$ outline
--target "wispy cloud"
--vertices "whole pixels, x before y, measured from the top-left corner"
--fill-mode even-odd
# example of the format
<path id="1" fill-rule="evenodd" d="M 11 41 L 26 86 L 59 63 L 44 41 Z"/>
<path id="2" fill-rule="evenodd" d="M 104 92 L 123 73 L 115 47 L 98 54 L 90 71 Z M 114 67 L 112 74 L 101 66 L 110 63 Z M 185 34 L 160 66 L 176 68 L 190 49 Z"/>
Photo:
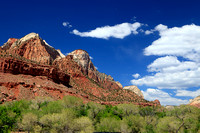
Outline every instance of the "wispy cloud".
<path id="1" fill-rule="evenodd" d="M 68 22 L 63 22 L 62 24 L 64 27 L 71 28 L 73 26 Z"/>
<path id="2" fill-rule="evenodd" d="M 83 37 L 89 37 L 105 39 L 109 39 L 111 37 L 115 38 L 122 39 L 127 36 L 131 34 L 136 34 L 134 35 L 138 34 L 137 28 L 138 29 L 141 25 L 141 23 L 137 22 L 136 22 L 132 24 L 130 23 L 126 23 L 118 24 L 113 26 L 109 26 L 97 27 L 96 29 L 86 32 L 81 32 L 77 30 L 76 29 L 72 31 L 73 34 Z"/>
<path id="3" fill-rule="evenodd" d="M 135 16 L 131 18 L 132 19 L 130 20 L 135 22 L 137 18 L 136 16 Z"/>
<path id="4" fill-rule="evenodd" d="M 89 56 L 90 60 L 92 60 L 94 58 L 91 56 Z"/>

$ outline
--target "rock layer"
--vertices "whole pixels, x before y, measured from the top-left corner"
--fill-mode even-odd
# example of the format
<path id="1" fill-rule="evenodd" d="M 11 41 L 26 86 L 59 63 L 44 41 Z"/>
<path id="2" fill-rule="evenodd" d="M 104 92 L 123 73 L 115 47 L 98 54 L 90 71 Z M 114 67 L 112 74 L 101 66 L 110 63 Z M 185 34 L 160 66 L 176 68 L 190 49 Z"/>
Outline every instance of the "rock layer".
<path id="1" fill-rule="evenodd" d="M 122 89 L 129 90 L 135 93 L 139 96 L 143 98 L 144 98 L 143 94 L 139 88 L 137 86 L 133 85 L 131 86 L 126 86 Z"/>
<path id="2" fill-rule="evenodd" d="M 199 108 L 200 108 L 200 96 L 195 97 L 197 98 L 191 99 L 190 100 L 189 106 L 190 105 L 195 106 Z"/>
<path id="3" fill-rule="evenodd" d="M 3 50 L 8 50 L 12 45 L 13 44 L 17 41 L 19 40 L 15 38 L 11 38 L 9 39 L 8 40 L 3 46 L 1 46 L 2 51 Z"/>
<path id="4" fill-rule="evenodd" d="M 51 79 L 55 82 L 57 83 L 61 83 L 67 86 L 69 86 L 69 82 L 70 76 L 63 72 L 52 66 L 39 65 L 37 64 L 29 63 L 15 59 L 9 58 L 0 58 L 0 72 L 16 74 L 23 74 L 35 76 L 45 76 Z"/>
<path id="5" fill-rule="evenodd" d="M 74 61 L 80 66 L 81 66 L 81 70 L 84 75 L 89 76 L 87 77 L 91 79 L 95 82 L 102 87 L 106 89 L 122 89 L 122 85 L 118 83 L 115 82 L 113 78 L 109 75 L 107 75 L 98 71 L 97 71 L 95 67 L 90 59 L 90 57 L 88 53 L 86 51 L 79 49 L 80 50 L 76 50 L 68 54 L 72 56 Z M 62 62 L 58 62 L 62 64 L 63 61 L 60 61 Z M 63 69 L 63 67 L 59 67 L 62 69 Z"/>
<path id="6" fill-rule="evenodd" d="M 2 46 L 3 48 L 5 47 L 8 53 L 16 55 L 14 54 L 16 54 L 25 58 L 28 59 L 35 61 L 41 64 L 52 64 L 55 59 L 61 57 L 58 51 L 57 51 L 52 47 L 45 42 L 47 41 L 42 40 L 39 36 L 39 35 L 35 33 L 31 33 L 22 38 L 17 40 L 10 41 L 10 38 L 7 43 L 6 43 Z M 8 50 L 8 46 L 10 46 L 9 48 Z"/>

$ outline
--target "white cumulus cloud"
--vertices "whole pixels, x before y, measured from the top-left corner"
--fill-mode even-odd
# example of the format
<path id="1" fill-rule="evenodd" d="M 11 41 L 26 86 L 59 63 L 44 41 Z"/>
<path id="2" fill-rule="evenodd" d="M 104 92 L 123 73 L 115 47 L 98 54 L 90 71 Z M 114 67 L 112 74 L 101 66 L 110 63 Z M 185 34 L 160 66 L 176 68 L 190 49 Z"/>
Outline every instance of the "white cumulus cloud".
<path id="1" fill-rule="evenodd" d="M 115 38 L 122 39 L 127 36 L 131 34 L 138 34 L 137 28 L 138 29 L 141 25 L 141 23 L 137 22 L 136 22 L 132 24 L 130 23 L 125 23 L 119 24 L 112 26 L 107 26 L 99 27 L 93 30 L 86 32 L 81 32 L 75 29 L 72 32 L 73 34 L 78 35 L 82 37 L 89 37 L 105 39 L 109 39 L 111 37 Z"/>
<path id="2" fill-rule="evenodd" d="M 194 97 L 192 98 L 199 96 L 200 94 L 200 89 L 199 89 L 195 91 L 183 90 L 177 90 L 176 95 L 177 96 L 185 96 Z"/>
<path id="3" fill-rule="evenodd" d="M 131 83 L 135 85 L 140 85 L 138 86 L 144 85 L 154 87 L 156 87 L 160 89 L 185 89 L 193 87 L 197 87 L 200 86 L 200 81 L 199 83 L 200 75 L 200 68 L 196 69 L 198 70 L 181 71 L 172 73 L 158 72 L 152 75 L 148 75 L 138 79 L 135 79 L 131 80 Z"/>
<path id="4" fill-rule="evenodd" d="M 136 73 L 137 74 L 133 74 L 132 76 L 137 79 L 138 78 L 140 77 L 140 74 Z"/>
<path id="5" fill-rule="evenodd" d="M 152 101 L 156 99 L 158 99 L 162 105 L 174 105 L 187 104 L 188 102 L 188 100 L 184 100 L 176 98 L 173 97 L 169 95 L 169 93 L 162 91 L 163 90 L 148 88 L 150 89 L 145 90 L 147 91 L 142 91 L 143 94 L 145 99 Z"/>
<path id="6" fill-rule="evenodd" d="M 200 26 L 194 25 L 195 24 L 189 25 L 187 25 L 180 27 L 167 28 L 167 26 L 161 25 L 161 24 L 157 26 L 156 27 L 155 29 L 159 31 L 160 35 L 160 38 L 152 43 L 151 45 L 146 48 L 145 47 L 144 54 L 147 55 L 154 55 L 163 56 L 168 55 L 179 56 L 187 59 L 196 61 L 200 62 Z"/>
<path id="7" fill-rule="evenodd" d="M 168 27 L 162 24 L 158 24 L 160 25 L 157 25 L 154 29 L 148 30 L 145 31 L 145 35 L 148 35 L 154 33 L 155 31 L 159 31 L 160 32 L 164 31 L 168 29 Z"/>
<path id="8" fill-rule="evenodd" d="M 144 50 L 144 54 L 150 56 L 150 55 L 163 56 L 159 57 L 147 66 L 147 70 L 150 74 L 140 78 L 131 80 L 132 83 L 136 85 L 144 85 L 154 87 L 161 89 L 185 89 L 195 87 L 199 87 L 200 85 L 199 78 L 200 80 L 200 26 L 194 25 L 195 24 L 190 25 L 186 25 L 181 27 L 177 27 L 169 28 L 164 25 L 160 24 L 154 28 L 159 31 L 160 39 L 156 40 L 149 46 Z M 181 57 L 182 61 L 179 61 Z"/>
<path id="9" fill-rule="evenodd" d="M 168 27 L 166 25 L 160 24 L 156 26 L 155 29 L 157 31 L 162 32 L 168 29 Z"/>
<path id="10" fill-rule="evenodd" d="M 155 31 L 153 30 L 146 30 L 145 33 L 145 35 L 148 35 L 153 33 Z"/>
<path id="11" fill-rule="evenodd" d="M 171 96 L 167 93 L 159 89 L 176 89 L 174 92 L 176 93 L 175 96 L 191 97 L 193 98 L 200 95 L 200 89 L 194 91 L 193 88 L 196 87 L 200 87 L 200 81 L 199 83 L 200 75 L 200 26 L 192 24 L 190 25 L 185 25 L 181 27 L 174 27 L 170 28 L 164 25 L 160 24 L 152 30 L 153 32 L 158 31 L 160 38 L 156 40 L 150 45 L 144 49 L 144 55 L 149 56 L 154 55 L 159 57 L 146 67 L 149 74 L 140 78 L 131 80 L 132 84 L 140 86 L 145 85 L 149 87 L 155 87 L 158 89 L 148 89 L 145 91 L 143 91 L 145 98 L 149 100 L 159 99 L 162 104 L 177 104 L 187 103 L 187 100 L 182 100 Z"/>
<path id="12" fill-rule="evenodd" d="M 192 70 L 196 71 L 200 66 L 200 64 L 192 61 L 182 61 L 182 62 L 177 59 L 177 57 L 173 56 L 164 56 L 166 57 L 162 57 L 158 58 L 152 63 L 147 67 L 149 72 L 162 72 L 169 73 L 180 72 Z"/>

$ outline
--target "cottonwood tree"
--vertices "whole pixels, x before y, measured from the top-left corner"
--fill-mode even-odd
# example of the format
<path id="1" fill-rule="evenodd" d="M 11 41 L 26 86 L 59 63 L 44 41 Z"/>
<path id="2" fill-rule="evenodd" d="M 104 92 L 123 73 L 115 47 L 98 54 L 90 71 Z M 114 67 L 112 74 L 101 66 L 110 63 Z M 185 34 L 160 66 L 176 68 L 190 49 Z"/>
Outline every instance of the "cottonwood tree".
<path id="1" fill-rule="evenodd" d="M 105 106 L 103 105 L 97 104 L 99 103 L 90 102 L 87 104 L 88 112 L 88 117 L 92 119 L 93 120 L 94 120 L 99 112 L 105 109 Z"/>
<path id="2" fill-rule="evenodd" d="M 78 118 L 73 121 L 73 130 L 74 132 L 89 133 L 93 133 L 94 132 L 94 128 L 92 120 L 87 117 L 83 116 L 83 117 Z"/>
<path id="3" fill-rule="evenodd" d="M 168 133 L 167 132 L 173 133 L 182 132 L 184 131 L 184 129 L 181 125 L 181 128 L 180 126 L 182 122 L 177 118 L 173 116 L 166 116 L 166 117 L 159 119 L 158 123 L 156 127 L 157 127 L 156 130 L 156 132 L 161 133 L 166 133 L 164 132 Z"/>
<path id="4" fill-rule="evenodd" d="M 52 131 L 61 132 L 66 132 L 72 129 L 73 125 L 72 126 L 72 122 L 75 118 L 75 113 L 74 111 L 69 109 L 66 109 L 61 112 L 63 113 L 56 113 L 44 115 L 45 116 L 41 117 L 39 121 L 43 127 L 44 130 L 48 132 L 54 132 Z"/>
<path id="5" fill-rule="evenodd" d="M 131 115 L 129 116 L 124 118 L 123 121 L 126 122 L 129 127 L 130 132 L 135 133 L 141 132 L 145 132 L 146 130 L 145 131 L 146 123 L 144 117 L 143 117 L 139 115 Z"/>
<path id="6" fill-rule="evenodd" d="M 137 105 L 131 104 L 121 104 L 117 105 L 117 108 L 121 110 L 122 110 L 122 115 L 124 116 L 135 115 L 139 113 L 139 107 Z"/>
<path id="7" fill-rule="evenodd" d="M 98 132 L 120 132 L 121 128 L 120 130 L 120 126 L 121 120 L 117 120 L 116 118 L 110 117 L 106 117 L 108 118 L 103 118 L 99 121 L 101 122 L 97 124 L 96 127 Z"/>
<path id="8" fill-rule="evenodd" d="M 167 112 L 168 117 L 169 116 L 173 116 L 175 117 L 181 122 L 176 132 L 179 132 L 180 130 L 180 129 L 184 128 L 185 131 L 193 132 L 197 132 L 199 127 L 198 128 L 198 124 L 200 119 L 200 110 L 198 108 L 187 105 L 183 105 L 176 107 L 172 110 Z"/>
<path id="9" fill-rule="evenodd" d="M 28 114 L 24 114 L 22 118 L 22 121 L 20 122 L 18 122 L 18 126 L 24 130 L 29 132 L 34 130 L 34 127 L 37 125 L 38 119 L 36 115 L 32 113 L 26 113 Z"/>

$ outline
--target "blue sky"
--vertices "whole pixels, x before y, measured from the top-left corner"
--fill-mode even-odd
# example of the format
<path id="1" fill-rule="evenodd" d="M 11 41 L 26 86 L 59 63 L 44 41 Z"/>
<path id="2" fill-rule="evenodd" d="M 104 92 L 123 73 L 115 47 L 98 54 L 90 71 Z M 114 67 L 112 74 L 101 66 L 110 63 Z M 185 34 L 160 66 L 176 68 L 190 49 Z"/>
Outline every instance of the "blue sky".
<path id="1" fill-rule="evenodd" d="M 146 99 L 150 100 L 159 99 L 163 105 L 177 105 L 187 103 L 188 100 L 200 95 L 200 39 L 200 19 L 199 15 L 200 11 L 198 0 L 142 0 L 138 1 L 132 0 L 60 0 L 53 1 L 49 0 L 22 0 L 18 1 L 14 0 L 0 1 L 0 44 L 2 45 L 11 37 L 16 38 L 20 38 L 31 32 L 36 32 L 53 47 L 62 51 L 62 53 L 66 54 L 76 49 L 85 49 L 93 57 L 92 61 L 99 71 L 111 75 L 117 81 L 121 82 L 123 86 L 136 85 L 142 90 Z"/>

